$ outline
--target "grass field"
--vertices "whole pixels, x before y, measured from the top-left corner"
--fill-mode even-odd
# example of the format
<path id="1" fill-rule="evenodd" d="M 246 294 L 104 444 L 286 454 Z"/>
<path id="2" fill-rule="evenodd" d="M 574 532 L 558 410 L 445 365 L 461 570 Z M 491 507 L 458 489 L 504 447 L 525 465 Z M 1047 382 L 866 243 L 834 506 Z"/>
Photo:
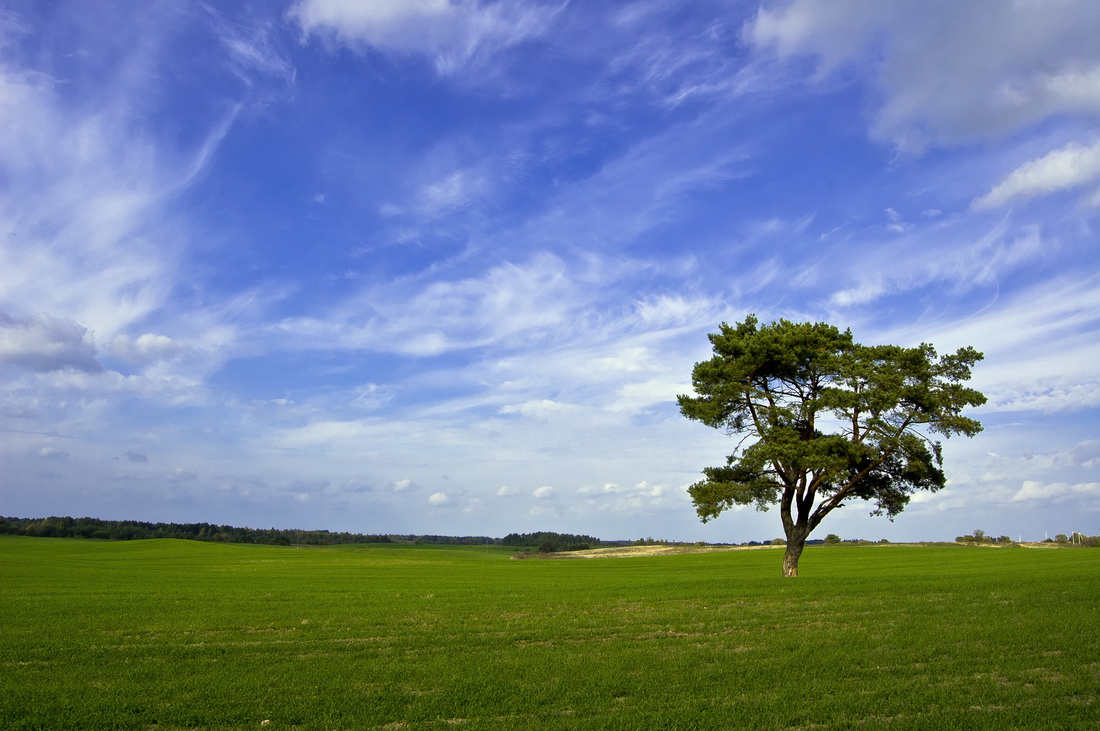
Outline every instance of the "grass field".
<path id="1" fill-rule="evenodd" d="M 516 729 L 769 729 L 1071 729 L 1100 728 L 1100 550 L 886 546 L 807 549 L 798 580 L 779 579 L 779 552 L 755 551 L 576 561 L 515 561 L 501 548 L 372 546 L 302 549 L 169 541 L 104 542 L 0 536 L 0 729 L 290 729 Z"/>

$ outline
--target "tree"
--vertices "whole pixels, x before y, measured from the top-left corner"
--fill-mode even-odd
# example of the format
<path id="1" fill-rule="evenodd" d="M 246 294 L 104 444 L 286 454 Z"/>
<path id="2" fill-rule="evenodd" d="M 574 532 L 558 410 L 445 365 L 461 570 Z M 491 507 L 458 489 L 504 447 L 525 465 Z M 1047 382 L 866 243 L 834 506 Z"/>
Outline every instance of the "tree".
<path id="1" fill-rule="evenodd" d="M 852 334 L 825 323 L 794 323 L 784 320 L 761 326 L 754 315 L 732 327 L 723 322 L 718 333 L 709 334 L 714 357 L 696 364 L 691 375 L 695 394 L 678 397 L 681 412 L 687 417 L 741 438 L 724 466 L 704 468 L 705 479 L 688 488 L 699 516 L 705 523 L 735 505 L 754 505 L 760 511 L 778 503 L 787 542 L 782 575 L 794 577 L 807 537 L 829 513 L 855 498 L 875 502 L 874 515 L 897 516 L 916 490 L 936 491 L 945 485 L 941 446 L 929 436 L 975 435 L 982 430 L 980 422 L 962 415 L 963 408 L 985 403 L 983 394 L 964 385 L 982 354 L 969 347 L 941 357 L 928 343 L 912 348 L 855 344 Z"/>

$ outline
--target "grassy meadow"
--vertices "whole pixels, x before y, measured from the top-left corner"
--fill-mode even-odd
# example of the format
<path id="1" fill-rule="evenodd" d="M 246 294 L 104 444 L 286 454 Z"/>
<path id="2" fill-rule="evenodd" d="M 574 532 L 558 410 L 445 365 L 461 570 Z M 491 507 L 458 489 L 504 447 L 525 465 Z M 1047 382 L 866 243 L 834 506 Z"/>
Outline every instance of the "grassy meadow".
<path id="1" fill-rule="evenodd" d="M 510 560 L 514 552 L 494 547 L 360 546 L 302 549 L 162 540 L 109 542 L 0 536 L 0 728 L 11 729 L 519 729 L 878 729 L 1100 728 L 1100 550 L 896 546 L 810 547 L 803 556 L 798 580 L 779 578 L 781 553 L 770 550 L 591 560 Z"/>

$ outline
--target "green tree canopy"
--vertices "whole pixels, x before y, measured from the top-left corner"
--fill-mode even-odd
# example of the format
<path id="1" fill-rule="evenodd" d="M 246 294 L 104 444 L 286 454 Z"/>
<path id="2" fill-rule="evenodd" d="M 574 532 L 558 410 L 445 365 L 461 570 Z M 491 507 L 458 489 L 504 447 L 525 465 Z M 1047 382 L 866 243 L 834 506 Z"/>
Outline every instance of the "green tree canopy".
<path id="1" fill-rule="evenodd" d="M 704 523 L 736 505 L 753 505 L 762 511 L 778 503 L 787 540 L 783 575 L 796 577 L 798 560 L 808 536 L 829 513 L 854 497 L 875 503 L 875 514 L 898 515 L 916 490 L 936 491 L 945 485 L 940 444 L 933 436 L 974 435 L 981 431 L 981 423 L 962 414 L 963 408 L 984 404 L 985 395 L 964 385 L 982 354 L 969 347 L 939 357 L 933 347 L 866 346 L 855 343 L 851 334 L 826 323 L 795 323 L 784 320 L 761 326 L 754 315 L 732 327 L 723 322 L 718 333 L 709 334 L 715 356 L 694 366 L 692 379 L 695 395 L 679 396 L 680 411 L 687 417 L 739 437 L 738 446 L 722 466 L 703 469 L 705 479 L 688 488 L 697 511 Z"/>

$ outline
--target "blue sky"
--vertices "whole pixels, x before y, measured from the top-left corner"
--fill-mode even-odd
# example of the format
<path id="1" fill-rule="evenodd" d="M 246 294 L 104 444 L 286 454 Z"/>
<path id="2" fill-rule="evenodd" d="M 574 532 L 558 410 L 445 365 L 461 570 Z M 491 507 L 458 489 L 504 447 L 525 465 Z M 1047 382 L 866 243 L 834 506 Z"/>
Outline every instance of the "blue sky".
<path id="1" fill-rule="evenodd" d="M 970 344 L 987 354 L 973 382 L 988 395 L 981 436 L 946 443 L 947 489 L 917 498 L 893 524 L 852 503 L 820 528 L 847 537 L 944 540 L 977 529 L 1034 540 L 1059 532 L 1100 533 L 1100 252 L 1100 6 L 1090 0 L 694 2 L 519 2 L 306 0 L 244 4 L 153 1 L 97 3 L 6 0 L 0 16 L 0 515 L 56 515 L 359 531 L 501 536 L 514 531 L 555 530 L 615 538 L 740 541 L 781 536 L 778 515 L 741 509 L 700 525 L 684 489 L 734 447 L 732 439 L 679 416 L 674 397 L 689 390 L 691 365 L 709 356 L 706 333 L 747 316 L 833 322 L 866 344 L 931 342 L 943 352 Z"/>

